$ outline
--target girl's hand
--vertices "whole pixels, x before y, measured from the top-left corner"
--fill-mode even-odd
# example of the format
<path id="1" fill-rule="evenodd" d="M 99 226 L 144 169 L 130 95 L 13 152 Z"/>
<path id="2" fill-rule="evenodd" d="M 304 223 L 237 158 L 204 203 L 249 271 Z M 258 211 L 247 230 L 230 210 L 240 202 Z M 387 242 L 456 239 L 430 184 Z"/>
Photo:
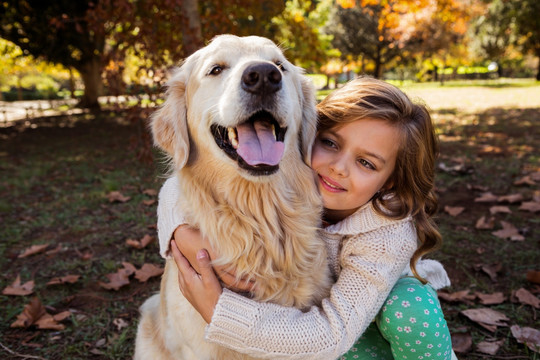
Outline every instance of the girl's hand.
<path id="1" fill-rule="evenodd" d="M 174 239 L 171 243 L 171 251 L 178 268 L 178 277 L 180 289 L 184 296 L 201 315 L 206 322 L 210 323 L 213 315 L 214 309 L 222 292 L 222 288 L 211 266 L 208 252 L 203 249 L 198 251 L 196 260 L 200 273 L 197 273 L 187 260 L 178 249 Z"/>
<path id="2" fill-rule="evenodd" d="M 181 253 L 188 261 L 196 272 L 201 274 L 201 270 L 198 265 L 197 256 L 198 251 L 202 249 L 206 249 L 209 255 L 210 259 L 216 259 L 219 254 L 215 254 L 207 238 L 201 236 L 200 231 L 187 225 L 180 225 L 175 231 L 173 236 L 174 240 L 171 244 L 175 241 L 177 246 Z M 253 290 L 255 284 L 253 280 L 242 279 L 238 280 L 234 271 L 228 266 L 215 266 L 214 270 L 219 279 L 223 282 L 228 289 L 237 292 L 248 292 Z"/>

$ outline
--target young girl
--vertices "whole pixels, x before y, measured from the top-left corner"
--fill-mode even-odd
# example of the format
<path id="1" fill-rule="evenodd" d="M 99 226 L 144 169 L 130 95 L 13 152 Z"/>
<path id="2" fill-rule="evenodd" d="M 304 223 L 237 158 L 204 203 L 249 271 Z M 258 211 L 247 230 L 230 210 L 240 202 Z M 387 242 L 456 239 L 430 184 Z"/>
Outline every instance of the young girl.
<path id="1" fill-rule="evenodd" d="M 257 302 L 232 291 L 222 288 L 210 264 L 211 250 L 204 238 L 172 216 L 174 204 L 174 177 L 165 184 L 160 194 L 158 229 L 163 253 L 167 251 L 173 230 L 175 240 L 171 242 L 171 250 L 179 269 L 179 281 L 182 292 L 208 323 L 206 340 L 255 357 L 271 359 L 392 359 L 452 359 L 450 335 L 434 289 L 449 284 L 446 274 L 438 262 L 418 259 L 440 246 L 441 237 L 431 218 L 437 206 L 433 188 L 435 158 L 439 150 L 430 116 L 425 107 L 413 103 L 399 89 L 382 81 L 364 77 L 352 81 L 330 95 L 318 105 L 319 120 L 317 137 L 313 146 L 312 165 L 324 205 L 324 228 L 320 232 L 326 242 L 330 265 L 336 281 L 328 298 L 323 300 L 321 307 L 313 307 L 307 312 L 274 304 Z M 227 274 L 220 271 L 220 277 L 226 282 Z M 242 284 L 241 289 L 249 288 L 249 284 Z"/>

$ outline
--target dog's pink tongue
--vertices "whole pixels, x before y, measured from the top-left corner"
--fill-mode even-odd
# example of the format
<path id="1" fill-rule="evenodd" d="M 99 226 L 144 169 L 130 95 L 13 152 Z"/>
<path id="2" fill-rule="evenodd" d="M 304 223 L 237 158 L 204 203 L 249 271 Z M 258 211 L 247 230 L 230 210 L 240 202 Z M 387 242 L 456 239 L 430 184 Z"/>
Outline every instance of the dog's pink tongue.
<path id="1" fill-rule="evenodd" d="M 237 152 L 244 160 L 248 164 L 252 166 L 263 164 L 272 166 L 278 164 L 283 156 L 284 148 L 284 143 L 276 141 L 271 127 L 268 122 L 262 121 L 256 121 L 253 123 L 245 123 L 237 127 L 238 140 L 239 144 Z"/>

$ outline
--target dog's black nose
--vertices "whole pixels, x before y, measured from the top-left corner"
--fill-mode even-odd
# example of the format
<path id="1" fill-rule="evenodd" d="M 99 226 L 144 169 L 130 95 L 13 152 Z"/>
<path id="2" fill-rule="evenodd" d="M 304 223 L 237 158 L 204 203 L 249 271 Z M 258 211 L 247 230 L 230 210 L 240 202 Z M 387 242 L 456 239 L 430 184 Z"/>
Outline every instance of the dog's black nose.
<path id="1" fill-rule="evenodd" d="M 280 70 L 272 64 L 268 63 L 259 63 L 248 66 L 244 71 L 242 77 L 242 88 L 248 92 L 260 95 L 271 94 L 281 89 L 282 83 L 282 78 Z"/>

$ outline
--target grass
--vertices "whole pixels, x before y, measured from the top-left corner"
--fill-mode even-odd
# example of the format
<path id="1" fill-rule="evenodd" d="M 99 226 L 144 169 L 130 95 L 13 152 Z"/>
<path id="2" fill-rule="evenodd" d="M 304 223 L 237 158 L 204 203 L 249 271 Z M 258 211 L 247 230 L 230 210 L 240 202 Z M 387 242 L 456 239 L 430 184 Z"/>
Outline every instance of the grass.
<path id="1" fill-rule="evenodd" d="M 142 162 L 136 158 L 145 148 L 140 144 L 140 124 L 126 121 L 122 114 L 111 115 L 104 112 L 98 116 L 88 115 L 33 120 L 31 124 L 17 123 L 0 129 L 0 288 L 5 288 L 20 274 L 23 281 L 35 280 L 35 293 L 52 314 L 67 310 L 73 312 L 63 331 L 9 328 L 31 297 L 10 297 L 0 294 L 0 343 L 13 353 L 0 347 L 0 358 L 15 358 L 14 352 L 50 359 L 131 359 L 138 318 L 138 306 L 160 287 L 157 277 L 141 284 L 134 280 L 117 292 L 99 288 L 98 281 L 106 281 L 105 275 L 116 271 L 125 260 L 139 267 L 146 263 L 162 264 L 156 242 L 141 251 L 125 246 L 126 238 L 140 239 L 146 234 L 155 235 L 156 205 L 144 205 L 142 200 L 157 199 L 142 193 L 147 189 L 160 190 L 164 172 L 159 154 L 153 153 L 153 162 Z M 531 307 L 510 301 L 512 292 L 522 287 L 534 291 L 534 286 L 525 280 L 526 270 L 538 270 L 540 229 L 538 215 L 517 210 L 518 205 L 509 204 L 512 214 L 496 214 L 496 231 L 502 220 L 510 222 L 525 234 L 525 242 L 514 242 L 493 236 L 490 230 L 476 230 L 474 225 L 479 216 L 488 215 L 490 204 L 474 202 L 481 186 L 499 196 L 518 192 L 530 199 L 538 187 L 512 185 L 514 180 L 539 169 L 540 139 L 540 84 L 532 82 L 487 87 L 481 83 L 433 85 L 406 85 L 402 88 L 412 96 L 422 98 L 430 107 L 441 138 L 441 163 L 451 165 L 461 162 L 467 170 L 456 174 L 439 171 L 437 181 L 441 206 L 462 206 L 467 209 L 461 216 L 452 217 L 440 210 L 437 219 L 444 237 L 444 247 L 432 256 L 443 262 L 453 283 L 449 291 L 468 290 L 489 293 L 501 290 L 509 300 L 492 308 L 504 313 L 512 320 L 508 323 L 540 329 L 540 322 Z M 461 315 L 462 310 L 482 304 L 442 303 L 452 333 L 470 333 L 474 343 L 493 338 L 505 340 L 497 355 L 503 358 L 540 358 L 511 336 L 509 327 L 499 327 L 495 333 L 490 333 Z M 50 255 L 40 254 L 21 259 L 16 256 L 31 245 L 49 243 L 51 248 L 61 245 L 59 252 Z M 74 284 L 46 286 L 48 279 L 68 274 L 78 274 L 82 277 Z M 499 263 L 502 268 L 495 283 L 479 268 Z M 109 203 L 105 196 L 111 191 L 119 191 L 132 199 L 125 203 Z M 458 355 L 461 359 L 490 359 L 490 355 L 481 355 L 474 346 L 468 353 Z M 80 256 L 86 253 L 92 254 L 90 260 Z"/>

